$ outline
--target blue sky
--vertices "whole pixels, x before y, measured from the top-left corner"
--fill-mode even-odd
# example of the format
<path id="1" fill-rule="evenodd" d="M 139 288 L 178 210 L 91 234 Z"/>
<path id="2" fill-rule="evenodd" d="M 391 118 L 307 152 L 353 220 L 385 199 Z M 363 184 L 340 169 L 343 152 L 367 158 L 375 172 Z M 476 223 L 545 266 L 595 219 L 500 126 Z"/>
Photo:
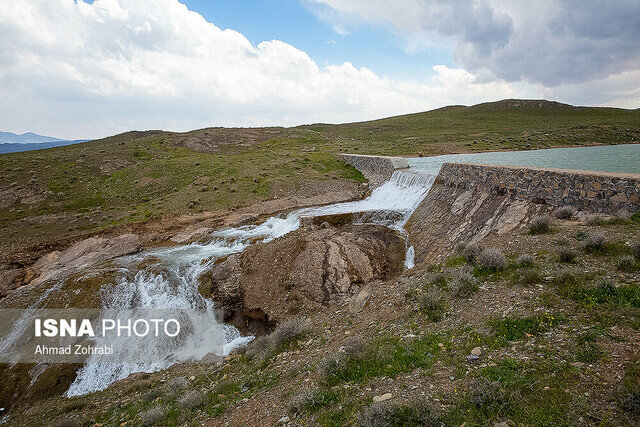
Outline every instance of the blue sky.
<path id="1" fill-rule="evenodd" d="M 276 39 L 284 41 L 308 53 L 318 64 L 325 65 L 341 64 L 348 61 L 359 67 L 366 67 L 381 75 L 385 75 L 397 79 L 421 81 L 433 74 L 432 66 L 438 64 L 453 66 L 451 55 L 452 44 L 442 41 L 440 46 L 428 49 L 410 50 L 406 48 L 400 39 L 385 28 L 360 23 L 349 30 L 348 34 L 340 34 L 334 30 L 334 26 L 318 17 L 313 11 L 323 9 L 322 5 L 315 5 L 299 0 L 245 0 L 241 1 L 223 0 L 181 0 L 189 9 L 197 12 L 219 27 L 233 29 L 242 33 L 255 45 L 266 40 Z"/>
<path id="2" fill-rule="evenodd" d="M 424 111 L 452 104 L 470 105 L 508 98 L 543 98 L 578 105 L 604 105 L 628 108 L 640 108 L 640 1 L 618 0 L 584 0 L 370 0 L 33 0 L 0 2 L 0 130 L 21 133 L 29 131 L 69 139 L 95 138 L 135 129 L 159 129 L 182 131 L 211 126 L 290 126 L 314 122 L 343 123 Z"/>

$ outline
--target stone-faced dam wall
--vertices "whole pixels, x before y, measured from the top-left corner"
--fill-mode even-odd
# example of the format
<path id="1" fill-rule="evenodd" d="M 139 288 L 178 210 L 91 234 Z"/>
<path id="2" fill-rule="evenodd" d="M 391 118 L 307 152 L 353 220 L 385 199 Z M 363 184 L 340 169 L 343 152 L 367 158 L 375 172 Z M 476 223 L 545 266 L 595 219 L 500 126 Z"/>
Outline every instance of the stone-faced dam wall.
<path id="1" fill-rule="evenodd" d="M 449 187 L 459 187 L 478 190 L 492 194 L 509 196 L 515 199 L 556 206 L 570 205 L 580 210 L 609 214 L 614 214 L 620 211 L 637 212 L 640 208 L 640 174 L 604 172 L 511 166 L 487 165 L 464 163 L 445 163 L 437 178 Z"/>
<path id="2" fill-rule="evenodd" d="M 633 174 L 488 165 L 457 163 L 445 163 L 441 169 L 429 193 L 413 214 L 405 227 L 415 248 L 417 262 L 447 254 L 457 245 L 478 242 L 491 233 L 499 235 L 525 228 L 536 215 L 547 214 L 561 206 L 570 205 L 581 211 L 589 213 L 615 214 L 621 211 L 632 213 L 639 211 L 640 174 Z"/>
<path id="3" fill-rule="evenodd" d="M 344 160 L 348 164 L 358 169 L 371 184 L 375 186 L 379 185 L 390 178 L 394 171 L 398 169 L 404 169 L 409 168 L 406 158 L 397 157 L 350 154 L 339 154 L 338 156 Z"/>

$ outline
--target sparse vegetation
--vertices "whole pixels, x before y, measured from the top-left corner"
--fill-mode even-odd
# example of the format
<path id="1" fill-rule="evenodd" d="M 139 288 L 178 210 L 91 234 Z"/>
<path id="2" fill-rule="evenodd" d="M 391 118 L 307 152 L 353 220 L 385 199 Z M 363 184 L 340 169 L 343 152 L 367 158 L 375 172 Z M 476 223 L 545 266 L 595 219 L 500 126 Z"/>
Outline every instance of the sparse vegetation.
<path id="1" fill-rule="evenodd" d="M 566 205 L 568 206 L 563 206 L 556 210 L 555 214 L 556 218 L 566 220 L 571 219 L 575 216 L 576 212 L 576 209 L 572 206 Z"/>
<path id="2" fill-rule="evenodd" d="M 541 274 L 538 270 L 532 268 L 528 268 L 515 273 L 515 283 L 520 285 L 529 286 L 541 283 L 543 278 Z"/>
<path id="3" fill-rule="evenodd" d="M 543 315 L 528 317 L 510 317 L 502 319 L 495 319 L 489 322 L 489 324 L 495 336 L 506 341 L 515 341 L 520 340 L 528 336 L 536 335 L 547 331 L 557 325 L 563 320 L 562 316 L 558 316 L 548 313 Z"/>
<path id="4" fill-rule="evenodd" d="M 248 345 L 246 349 L 246 355 L 251 358 L 259 357 L 266 360 L 283 351 L 295 340 L 301 337 L 309 331 L 310 325 L 306 318 L 294 318 L 281 323 L 275 328 L 271 334 L 259 338 Z"/>
<path id="5" fill-rule="evenodd" d="M 596 253 L 603 252 L 605 247 L 605 237 L 600 234 L 592 234 L 585 239 L 583 243 L 583 250 L 588 253 Z"/>
<path id="6" fill-rule="evenodd" d="M 494 272 L 504 270 L 507 266 L 507 261 L 505 257 L 499 249 L 493 248 L 488 248 L 483 250 L 480 254 L 477 259 L 477 266 L 481 269 L 487 271 Z"/>
<path id="7" fill-rule="evenodd" d="M 528 268 L 533 266 L 534 262 L 534 261 L 533 257 L 529 254 L 523 254 L 519 255 L 516 261 L 516 262 L 519 267 L 523 267 Z"/>
<path id="8" fill-rule="evenodd" d="M 573 300 L 581 302 L 588 305 L 605 304 L 610 304 L 616 306 L 624 306 L 640 308 L 640 288 L 636 285 L 625 285 L 616 287 L 608 279 L 602 279 L 594 286 L 583 285 L 581 286 L 575 286 L 571 291 L 569 295 Z"/>
<path id="9" fill-rule="evenodd" d="M 529 225 L 530 234 L 540 234 L 547 233 L 551 231 L 552 220 L 547 214 L 542 216 L 537 216 L 532 219 Z"/>
<path id="10" fill-rule="evenodd" d="M 489 425 L 508 419 L 518 425 L 568 425 L 570 418 L 568 408 L 571 402 L 571 394 L 566 392 L 566 387 L 576 381 L 576 375 L 565 365 L 559 365 L 549 362 L 520 362 L 506 357 L 493 366 L 483 368 L 479 373 L 479 378 L 472 383 L 468 391 L 447 414 L 446 421 L 452 425 Z"/>
<path id="11" fill-rule="evenodd" d="M 437 322 L 441 320 L 444 314 L 445 308 L 444 294 L 439 288 L 432 286 L 422 293 L 420 300 L 420 311 L 432 322 Z"/>
<path id="12" fill-rule="evenodd" d="M 631 222 L 630 218 L 627 217 L 627 214 L 623 213 L 612 216 L 597 215 L 592 218 L 588 221 L 588 224 L 594 226 L 600 226 L 602 227 L 618 225 L 623 225 L 627 224 Z"/>
<path id="13" fill-rule="evenodd" d="M 479 257 L 483 250 L 483 249 L 480 245 L 473 243 L 469 243 L 471 244 L 466 245 L 462 253 L 463 257 L 471 264 L 476 264 Z"/>
<path id="14" fill-rule="evenodd" d="M 449 286 L 450 291 L 453 296 L 461 298 L 465 298 L 469 297 L 478 291 L 479 289 L 478 281 L 470 272 L 465 269 L 461 269 L 456 272 L 454 277 L 452 281 Z"/>
<path id="15" fill-rule="evenodd" d="M 439 344 L 440 338 L 438 334 L 433 334 L 405 341 L 395 338 L 385 337 L 373 341 L 360 351 L 356 352 L 344 352 L 328 357 L 322 361 L 320 368 L 326 384 L 332 386 L 347 382 L 359 382 L 381 376 L 394 377 L 400 373 L 409 371 L 416 368 L 421 368 L 425 369 L 431 366 L 440 350 Z"/>
<path id="16" fill-rule="evenodd" d="M 564 248 L 559 251 L 558 256 L 559 261 L 563 263 L 571 263 L 575 262 L 576 254 L 573 250 L 566 248 Z"/>
<path id="17" fill-rule="evenodd" d="M 624 272 L 632 272 L 640 270 L 640 264 L 635 257 L 629 255 L 625 255 L 618 258 L 616 264 L 618 269 Z"/>
<path id="18" fill-rule="evenodd" d="M 442 418 L 437 408 L 431 403 L 425 400 L 414 400 L 406 404 L 400 405 L 384 402 L 374 403 L 361 411 L 358 416 L 358 420 L 363 427 L 412 426 L 439 427 L 442 423 Z"/>
<path id="19" fill-rule="evenodd" d="M 316 389 L 314 390 L 306 390 L 295 397 L 292 401 L 290 409 L 293 413 L 315 412 L 324 407 L 340 401 L 340 397 L 338 393 L 332 390 L 322 389 Z"/>

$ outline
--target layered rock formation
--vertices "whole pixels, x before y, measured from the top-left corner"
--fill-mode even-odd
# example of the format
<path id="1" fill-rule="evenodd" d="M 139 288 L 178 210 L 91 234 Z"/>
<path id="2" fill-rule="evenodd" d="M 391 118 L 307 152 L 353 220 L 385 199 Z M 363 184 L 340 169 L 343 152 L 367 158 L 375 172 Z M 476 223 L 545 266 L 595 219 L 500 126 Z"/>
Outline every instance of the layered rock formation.
<path id="1" fill-rule="evenodd" d="M 416 264 L 428 259 L 435 259 L 451 253 L 457 244 L 477 243 L 491 233 L 503 234 L 523 228 L 533 217 L 547 212 L 548 206 L 521 200 L 514 200 L 507 196 L 491 194 L 475 189 L 466 189 L 462 187 L 450 187 L 437 179 L 426 198 L 415 211 L 405 227 L 410 235 L 410 241 L 416 252 Z"/>
<path id="2" fill-rule="evenodd" d="M 134 234 L 123 234 L 123 235 L 111 238 L 94 237 L 83 240 L 62 251 L 54 251 L 43 256 L 34 264 L 28 268 L 14 267 L 7 265 L 0 266 L 0 300 L 12 291 L 24 285 L 36 286 L 47 281 L 58 280 L 92 266 L 122 256 L 138 252 L 143 248 L 138 236 Z"/>
<path id="3" fill-rule="evenodd" d="M 211 292 L 215 300 L 221 304 L 225 321 L 234 324 L 242 330 L 258 333 L 292 315 L 334 302 L 339 303 L 346 302 L 364 285 L 379 280 L 384 280 L 401 272 L 405 253 L 405 245 L 402 238 L 386 227 L 369 225 L 352 225 L 336 228 L 326 225 L 322 227 L 304 228 L 272 242 L 249 247 L 243 253 L 232 255 L 213 269 Z"/>
<path id="4" fill-rule="evenodd" d="M 61 252 L 55 251 L 48 254 L 39 259 L 32 268 L 40 275 L 31 282 L 36 285 L 47 280 L 52 280 L 117 257 L 135 253 L 141 250 L 142 246 L 140 240 L 137 235 L 131 234 L 126 234 L 112 238 L 104 238 L 94 237 L 86 239 Z"/>
<path id="5" fill-rule="evenodd" d="M 616 214 L 621 211 L 636 212 L 640 207 L 638 200 L 640 193 L 640 174 L 634 174 L 488 165 L 444 163 L 429 193 L 410 218 L 406 226 L 412 244 L 416 250 L 416 261 L 420 262 L 426 259 L 445 256 L 458 244 L 478 242 L 490 233 L 505 234 L 526 227 L 534 216 L 544 214 L 562 206 L 569 205 L 586 213 Z"/>

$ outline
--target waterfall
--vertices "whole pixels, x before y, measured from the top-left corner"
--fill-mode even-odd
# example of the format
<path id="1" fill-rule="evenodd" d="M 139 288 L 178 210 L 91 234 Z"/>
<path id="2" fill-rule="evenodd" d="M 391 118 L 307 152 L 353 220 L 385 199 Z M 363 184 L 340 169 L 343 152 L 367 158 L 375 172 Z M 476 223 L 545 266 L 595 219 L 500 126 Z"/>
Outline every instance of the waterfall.
<path id="1" fill-rule="evenodd" d="M 198 285 L 201 275 L 212 267 L 217 259 L 242 251 L 247 247 L 258 242 L 268 242 L 300 228 L 300 217 L 345 213 L 358 213 L 355 220 L 359 223 L 381 224 L 394 229 L 405 235 L 403 227 L 411 214 L 426 195 L 436 176 L 406 171 L 395 171 L 390 179 L 372 192 L 370 196 L 362 200 L 300 209 L 283 216 L 274 216 L 259 224 L 226 229 L 214 232 L 194 243 L 177 247 L 149 249 L 139 254 L 118 258 L 117 278 L 100 289 L 103 310 L 159 309 L 181 309 L 198 310 L 207 314 L 209 321 L 224 328 L 223 356 L 227 354 L 236 347 L 245 345 L 254 338 L 242 336 L 237 329 L 229 325 L 219 325 L 216 320 L 215 309 L 212 301 L 199 294 Z M 100 363 L 98 356 L 89 356 L 66 395 L 77 396 L 104 389 L 112 383 L 126 377 L 135 372 L 153 372 L 166 368 L 177 361 L 198 360 L 204 356 L 201 346 L 211 331 L 205 327 L 193 327 L 187 340 L 187 346 L 177 354 L 157 343 L 158 348 L 151 349 L 136 363 Z M 406 268 L 413 268 L 413 248 L 407 245 Z M 141 351 L 132 348 L 130 352 Z"/>

